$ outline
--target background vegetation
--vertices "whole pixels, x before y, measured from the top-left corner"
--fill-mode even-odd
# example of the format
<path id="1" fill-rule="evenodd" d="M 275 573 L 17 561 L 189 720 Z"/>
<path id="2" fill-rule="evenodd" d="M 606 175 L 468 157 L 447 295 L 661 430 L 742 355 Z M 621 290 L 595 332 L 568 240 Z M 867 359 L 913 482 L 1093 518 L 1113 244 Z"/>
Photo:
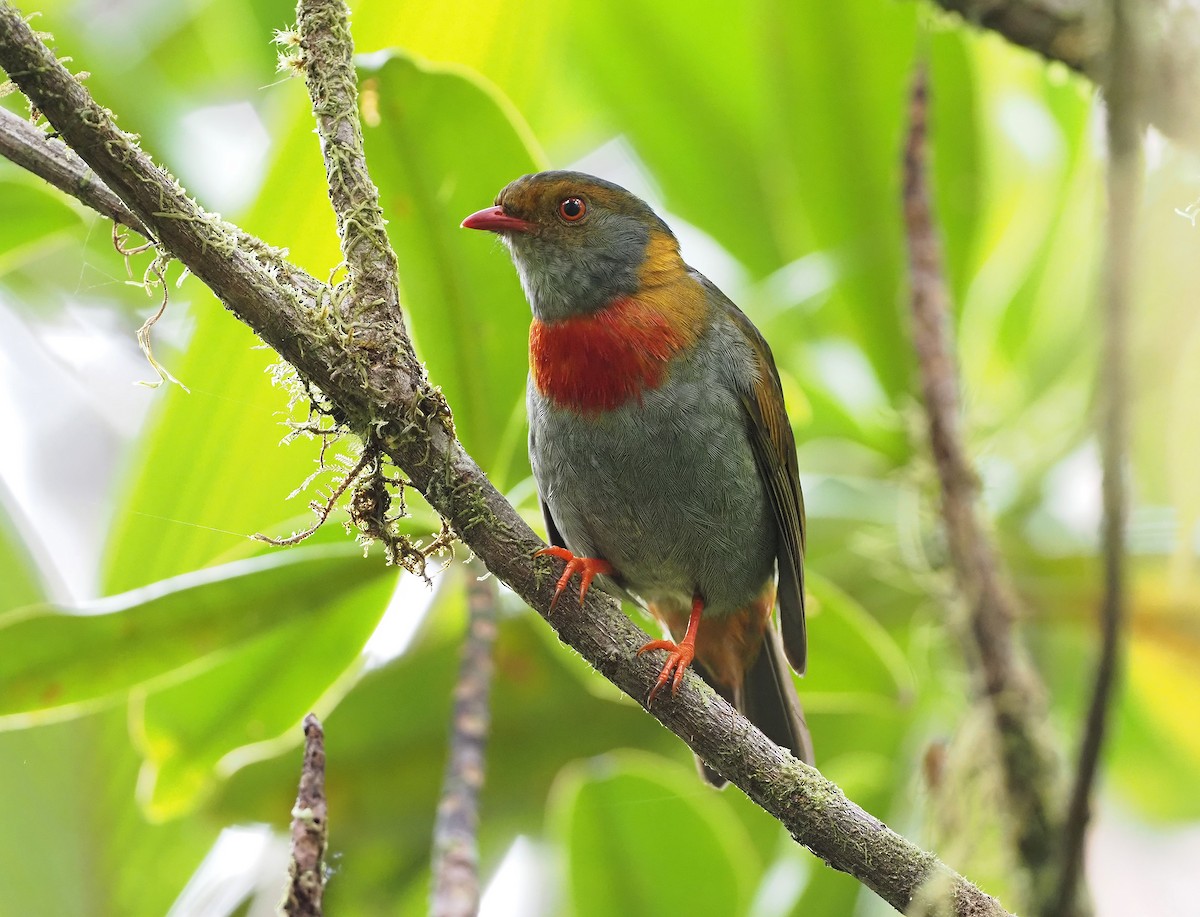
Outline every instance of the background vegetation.
<path id="1" fill-rule="evenodd" d="M 513 177 L 539 167 L 581 164 L 650 197 L 684 238 L 685 254 L 742 305 L 772 342 L 785 381 L 809 510 L 812 669 L 801 685 L 823 771 L 857 800 L 1018 910 L 1022 894 L 1004 857 L 993 758 L 947 618 L 955 614 L 923 448 L 905 316 L 898 163 L 907 88 L 917 54 L 931 60 L 935 182 L 957 315 L 970 438 L 1001 543 L 1032 614 L 1028 626 L 1063 748 L 1073 750 L 1093 644 L 1099 473 L 1091 423 L 1098 336 L 1095 301 L 1104 208 L 1097 109 L 1089 86 L 1042 61 L 908 2 L 753 3 L 740 15 L 680 2 L 387 4 L 362 0 L 354 14 L 371 171 L 381 189 L 416 345 L 454 409 L 459 437 L 502 489 L 535 517 L 521 413 L 528 311 L 505 253 L 457 224 Z M 271 549 L 245 536 L 304 528 L 328 474 L 286 499 L 316 469 L 317 443 L 283 445 L 288 397 L 267 371 L 275 360 L 193 279 L 174 287 L 155 353 L 189 387 L 132 388 L 153 372 L 138 357 L 133 333 L 155 302 L 131 285 L 103 221 L 0 162 L 0 315 L 5 441 L 0 498 L 0 783 L 9 788 L 0 913 L 22 914 L 270 913 L 284 872 L 264 823 L 281 832 L 294 797 L 299 718 L 316 708 L 328 732 L 333 862 L 329 913 L 421 913 L 463 613 L 466 568 L 454 562 L 427 588 L 363 554 L 334 522 L 299 549 Z M 681 913 L 872 914 L 885 907 L 851 879 L 824 868 L 735 791 L 715 795 L 698 783 L 685 748 L 565 650 L 530 612 L 504 593 L 481 845 L 487 875 L 510 853 L 494 912 L 601 914 Z M 1200 361 L 1193 227 L 1177 213 L 1198 196 L 1193 159 L 1157 142 L 1150 147 L 1134 334 L 1133 621 L 1103 800 L 1122 820 L 1168 828 L 1200 818 L 1200 740 L 1192 702 L 1200 693 L 1200 586 L 1196 574 Z M 323 278 L 339 258 L 308 101 L 300 84 L 277 77 L 269 36 L 294 16 L 287 0 L 106 4 L 44 1 L 41 21 L 93 91 L 196 196 Z M 413 504 L 412 533 L 437 531 L 431 512 Z"/>

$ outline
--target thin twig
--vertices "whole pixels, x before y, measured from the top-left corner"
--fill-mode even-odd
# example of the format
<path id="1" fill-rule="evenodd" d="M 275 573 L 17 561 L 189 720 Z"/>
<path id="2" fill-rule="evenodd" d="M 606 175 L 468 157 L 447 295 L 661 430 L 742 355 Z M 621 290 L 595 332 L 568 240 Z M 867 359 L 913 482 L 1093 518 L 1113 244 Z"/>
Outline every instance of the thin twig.
<path id="1" fill-rule="evenodd" d="M 0 108 L 0 155 L 8 159 L 117 223 L 130 227 L 146 237 L 151 236 L 140 219 L 121 201 L 69 147 L 52 138 L 29 121 L 6 109 Z"/>
<path id="2" fill-rule="evenodd" d="M 441 400 L 414 355 L 398 311 L 386 322 L 394 347 L 366 347 L 356 328 L 330 333 L 330 290 L 260 241 L 202 211 L 113 124 L 111 117 L 55 59 L 11 4 L 0 0 L 0 64 L 67 142 L 201 281 L 324 396 L 348 427 L 377 443 L 490 570 L 547 619 L 555 584 L 550 564 L 532 557 L 544 544 L 495 488 L 455 438 Z M 971 883 L 852 803 L 836 785 L 780 749 L 689 671 L 677 696 L 655 706 L 652 714 L 790 831 L 794 838 L 832 866 L 857 878 L 897 910 L 906 911 L 922 889 L 944 886 L 952 891 L 956 915 L 1000 917 L 1009 913 Z M 583 606 L 560 606 L 550 622 L 560 637 L 620 689 L 640 704 L 661 666 L 636 652 L 646 637 L 610 600 L 594 589 Z"/>
<path id="3" fill-rule="evenodd" d="M 1112 70 L 1106 91 L 1108 160 L 1107 187 L 1109 206 L 1106 236 L 1106 275 L 1101 294 L 1104 335 L 1098 382 L 1100 408 L 1099 431 L 1102 472 L 1104 588 L 1100 610 L 1101 643 L 1064 830 L 1058 896 L 1044 917 L 1070 917 L 1078 913 L 1086 831 L 1090 819 L 1092 795 L 1118 674 L 1121 635 L 1127 613 L 1125 539 L 1128 494 L 1125 479 L 1128 444 L 1128 347 L 1138 206 L 1142 180 L 1141 127 L 1136 101 L 1139 76 L 1138 29 L 1141 25 L 1122 0 L 1112 0 Z"/>
<path id="4" fill-rule="evenodd" d="M 292 842 L 288 890 L 283 907 L 287 917 L 321 917 L 326 873 L 324 858 L 328 838 L 327 805 L 324 786 L 326 761 L 323 729 L 317 717 L 310 713 L 304 718 L 305 749 L 297 799 L 292 814 L 291 832 Z"/>
<path id="5" fill-rule="evenodd" d="M 374 450 L 364 449 L 363 453 L 356 465 L 343 476 L 323 502 L 313 501 L 308 505 L 316 517 L 316 521 L 308 528 L 283 538 L 277 538 L 260 533 L 250 536 L 255 540 L 279 547 L 296 545 L 306 540 L 318 531 L 331 515 L 336 504 L 349 487 L 356 483 L 369 464 L 378 459 L 378 454 Z"/>
<path id="6" fill-rule="evenodd" d="M 485 776 L 485 753 L 489 722 L 489 697 L 493 665 L 492 652 L 497 630 L 496 614 L 497 592 L 496 582 L 479 563 L 468 564 L 468 621 L 454 697 L 450 747 L 434 831 L 433 854 L 433 885 L 430 911 L 431 917 L 472 917 L 478 912 L 480 897 L 477 836 L 479 799 Z"/>
<path id="7" fill-rule="evenodd" d="M 941 511 L 957 585 L 968 606 L 969 662 L 976 675 L 978 689 L 990 709 L 997 736 L 1010 817 L 1019 855 L 1030 877 L 1036 901 L 1053 892 L 1053 854 L 1057 828 L 1054 804 L 1056 777 L 1053 754 L 1046 739 L 1044 692 L 1027 662 L 1014 625 L 1019 610 L 998 553 L 978 515 L 979 484 L 964 445 L 948 299 L 926 174 L 927 91 L 925 67 L 920 65 L 911 91 L 909 131 L 905 151 L 904 209 L 909 253 L 913 334 L 930 441 L 941 487 Z"/>
<path id="8" fill-rule="evenodd" d="M 147 317 L 135 334 L 140 349 L 147 361 L 159 376 L 154 382 L 141 381 L 137 384 L 150 388 L 156 388 L 166 382 L 174 383 L 184 391 L 190 393 L 190 389 L 157 360 L 153 352 L 151 340 L 151 331 L 164 315 L 169 302 L 169 289 L 166 276 L 168 259 L 163 256 L 157 256 L 148 269 L 141 285 L 149 294 L 154 282 L 148 279 L 153 273 L 162 292 L 160 304 L 156 311 Z M 114 224 L 114 243 L 119 252 L 128 256 L 131 252 L 122 248 L 116 237 L 116 224 Z M 145 247 L 153 247 L 149 242 Z M 138 249 L 145 249 L 140 245 Z"/>

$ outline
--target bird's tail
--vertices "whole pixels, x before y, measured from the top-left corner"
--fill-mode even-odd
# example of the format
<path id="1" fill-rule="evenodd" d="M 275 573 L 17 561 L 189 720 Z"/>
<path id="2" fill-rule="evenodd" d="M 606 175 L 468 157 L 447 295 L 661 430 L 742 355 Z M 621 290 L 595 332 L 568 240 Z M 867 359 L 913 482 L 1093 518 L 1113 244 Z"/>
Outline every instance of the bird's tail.
<path id="1" fill-rule="evenodd" d="M 698 673 L 775 743 L 790 750 L 796 757 L 808 764 L 814 764 L 812 740 L 807 726 L 778 631 L 768 624 L 764 632 L 762 647 L 756 660 L 745 672 L 741 686 L 731 692 L 725 686 L 717 685 L 701 665 L 697 665 Z M 697 758 L 697 763 L 704 779 L 718 788 L 726 784 L 726 779 Z"/>

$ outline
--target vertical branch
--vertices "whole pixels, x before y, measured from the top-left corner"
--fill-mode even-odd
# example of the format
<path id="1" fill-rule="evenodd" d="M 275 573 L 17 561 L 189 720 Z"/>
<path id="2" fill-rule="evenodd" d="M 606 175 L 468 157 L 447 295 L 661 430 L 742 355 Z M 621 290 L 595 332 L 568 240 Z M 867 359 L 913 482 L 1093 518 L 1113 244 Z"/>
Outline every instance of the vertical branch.
<path id="1" fill-rule="evenodd" d="M 1098 382 L 1103 513 L 1102 544 L 1104 586 L 1100 610 L 1101 643 L 1064 830 L 1061 879 L 1054 908 L 1044 911 L 1045 917 L 1074 915 L 1083 868 L 1085 832 L 1091 815 L 1091 800 L 1118 674 L 1120 639 L 1127 608 L 1125 538 L 1128 492 L 1125 476 L 1128 434 L 1128 353 L 1129 321 L 1138 203 L 1142 187 L 1141 126 L 1135 103 L 1139 79 L 1136 22 L 1123 0 L 1112 0 L 1112 68 L 1106 89 L 1108 162 L 1107 189 L 1109 204 L 1106 238 L 1106 277 L 1102 288 L 1104 335 Z"/>
<path id="2" fill-rule="evenodd" d="M 1054 807 L 1056 778 L 1054 759 L 1044 728 L 1044 690 L 1030 669 L 1013 625 L 1019 609 L 997 551 L 980 518 L 977 507 L 979 483 L 965 450 L 948 299 L 926 174 L 927 78 L 923 65 L 915 76 L 910 105 L 910 119 L 904 159 L 904 212 L 909 255 L 913 333 L 930 443 L 940 483 L 942 516 L 956 583 L 968 606 L 968 657 L 980 693 L 989 707 L 998 739 L 1009 812 L 1018 854 L 1028 873 L 1036 901 L 1052 893 L 1056 820 Z"/>
<path id="3" fill-rule="evenodd" d="M 321 917 L 325 875 L 324 855 L 327 844 L 327 807 L 324 788 L 325 764 L 324 737 L 322 727 L 316 716 L 310 713 L 305 717 L 303 725 L 306 742 L 298 794 L 291 827 L 292 844 L 289 886 L 283 908 L 286 917 Z"/>
<path id="4" fill-rule="evenodd" d="M 355 304 L 366 314 L 400 321 L 397 286 L 397 261 L 388 239 L 377 189 L 370 179 L 364 153 L 363 133 L 358 111 L 357 77 L 353 62 L 353 43 L 349 26 L 349 11 L 344 0 L 298 0 L 297 17 L 301 57 L 324 159 L 330 198 L 336 216 L 338 233 L 350 278 Z"/>
<path id="5" fill-rule="evenodd" d="M 497 588 L 495 579 L 485 575 L 483 565 L 473 561 L 468 567 L 468 622 L 454 698 L 449 754 L 434 831 L 433 884 L 430 917 L 472 917 L 478 912 L 480 896 L 477 847 L 478 797 L 484 781 L 486 740 L 489 726 L 489 698 L 492 670 L 492 650 L 497 631 L 496 618 Z"/>

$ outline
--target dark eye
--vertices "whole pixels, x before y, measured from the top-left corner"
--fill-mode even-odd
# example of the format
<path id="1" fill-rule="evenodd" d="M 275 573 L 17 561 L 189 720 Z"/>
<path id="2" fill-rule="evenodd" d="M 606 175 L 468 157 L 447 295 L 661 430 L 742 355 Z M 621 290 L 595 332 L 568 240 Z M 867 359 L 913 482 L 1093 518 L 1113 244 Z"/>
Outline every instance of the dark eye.
<path id="1" fill-rule="evenodd" d="M 569 222 L 575 222 L 580 220 L 586 214 L 586 203 L 581 199 L 576 197 L 572 197 L 563 200 L 559 205 L 559 213 L 562 218 Z"/>

